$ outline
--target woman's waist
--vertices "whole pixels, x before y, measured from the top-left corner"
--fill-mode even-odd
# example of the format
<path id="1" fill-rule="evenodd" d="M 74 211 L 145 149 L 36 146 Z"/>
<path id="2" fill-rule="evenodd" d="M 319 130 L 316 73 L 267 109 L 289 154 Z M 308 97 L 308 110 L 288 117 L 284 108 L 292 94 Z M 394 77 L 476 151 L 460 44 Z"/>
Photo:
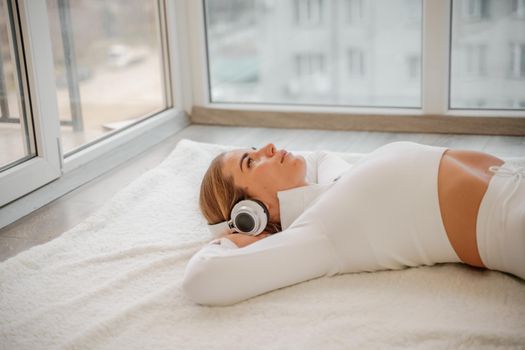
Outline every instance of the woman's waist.
<path id="1" fill-rule="evenodd" d="M 494 173 L 489 170 L 490 166 L 503 164 L 502 160 L 491 155 L 476 151 L 448 150 L 443 156 L 440 164 L 438 176 L 438 192 L 441 215 L 448 239 L 461 261 L 474 266 L 483 266 L 478 249 L 476 237 L 476 222 L 480 206 Z"/>
<path id="2" fill-rule="evenodd" d="M 504 163 L 502 160 L 493 156 L 481 152 L 456 150 L 449 149 L 444 153 L 439 165 L 438 178 L 438 187 L 439 199 L 441 207 L 454 204 L 458 207 L 467 207 L 479 204 L 488 187 L 490 181 L 495 172 L 488 170 L 492 166 L 498 166 Z"/>

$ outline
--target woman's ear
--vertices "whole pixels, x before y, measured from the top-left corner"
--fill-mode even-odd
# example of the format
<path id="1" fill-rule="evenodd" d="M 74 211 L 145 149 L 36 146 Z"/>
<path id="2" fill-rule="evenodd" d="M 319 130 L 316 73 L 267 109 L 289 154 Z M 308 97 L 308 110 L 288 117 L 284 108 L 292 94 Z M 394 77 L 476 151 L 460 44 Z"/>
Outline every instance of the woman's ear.
<path id="1" fill-rule="evenodd" d="M 267 201 L 264 201 L 260 200 L 261 203 L 265 206 L 269 213 L 269 211 L 271 207 L 271 203 L 270 205 Z"/>
<path id="2" fill-rule="evenodd" d="M 266 208 L 269 214 L 269 222 L 280 222 L 280 216 L 279 201 L 277 195 L 273 197 L 269 195 L 264 198 L 256 197 L 248 198 L 246 199 L 251 199 L 256 200 L 263 204 Z"/>

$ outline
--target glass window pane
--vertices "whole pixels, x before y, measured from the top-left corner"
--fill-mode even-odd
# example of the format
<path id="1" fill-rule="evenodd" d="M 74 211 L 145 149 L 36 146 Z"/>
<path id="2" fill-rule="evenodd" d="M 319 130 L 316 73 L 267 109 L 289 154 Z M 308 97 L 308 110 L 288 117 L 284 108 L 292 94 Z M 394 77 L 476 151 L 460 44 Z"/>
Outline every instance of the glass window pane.
<path id="1" fill-rule="evenodd" d="M 23 87 L 22 74 L 18 64 L 23 58 L 19 56 L 19 44 L 16 39 L 16 30 L 15 25 L 17 21 L 13 20 L 13 10 L 9 1 L 5 0 L 0 0 L 0 170 L 3 170 L 30 158 L 36 155 L 34 144 L 34 139 L 32 130 L 31 119 L 27 114 L 25 104 L 26 100 Z"/>
<path id="2" fill-rule="evenodd" d="M 97 139 L 110 132 L 121 129 L 167 107 L 164 79 L 162 41 L 160 35 L 159 4 L 157 0 L 111 0 L 107 1 L 95 0 L 47 0 L 54 59 L 61 129 L 61 138 L 64 151 L 69 151 Z"/>
<path id="3" fill-rule="evenodd" d="M 452 18 L 451 69 L 450 107 L 458 109 L 464 108 L 487 109 L 525 109 L 525 0 L 453 0 Z"/>
<path id="4" fill-rule="evenodd" d="M 205 6 L 208 59 L 210 78 L 210 94 L 212 102 L 305 104 L 389 107 L 421 107 L 421 0 L 205 0 Z"/>

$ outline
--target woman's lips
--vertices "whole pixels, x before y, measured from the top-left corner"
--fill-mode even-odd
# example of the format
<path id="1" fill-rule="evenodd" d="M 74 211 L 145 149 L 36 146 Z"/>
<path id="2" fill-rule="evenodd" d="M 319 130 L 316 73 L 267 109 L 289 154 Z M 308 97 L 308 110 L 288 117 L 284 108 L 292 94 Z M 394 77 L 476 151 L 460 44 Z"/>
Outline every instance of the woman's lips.
<path id="1" fill-rule="evenodd" d="M 283 154 L 281 159 L 281 163 L 283 163 L 285 158 L 288 153 L 287 151 L 283 151 Z"/>

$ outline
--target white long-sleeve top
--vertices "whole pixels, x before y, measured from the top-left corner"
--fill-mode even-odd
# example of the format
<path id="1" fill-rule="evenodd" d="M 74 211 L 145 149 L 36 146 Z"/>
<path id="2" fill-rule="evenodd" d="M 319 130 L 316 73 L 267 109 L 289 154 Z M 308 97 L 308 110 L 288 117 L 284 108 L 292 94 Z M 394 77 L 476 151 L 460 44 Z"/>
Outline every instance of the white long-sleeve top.
<path id="1" fill-rule="evenodd" d="M 322 276 L 331 276 L 341 273 L 403 268 L 407 266 L 430 265 L 440 262 L 459 262 L 458 258 L 448 240 L 441 219 L 437 194 L 437 177 L 439 162 L 445 148 L 429 146 L 408 142 L 394 142 L 381 147 L 364 157 L 352 166 L 337 156 L 324 152 L 313 153 L 307 160 L 307 180 L 311 185 L 278 193 L 283 231 L 242 248 L 225 238 L 216 240 L 205 246 L 190 259 L 185 272 L 183 290 L 196 303 L 208 305 L 228 305 L 279 288 Z"/>

